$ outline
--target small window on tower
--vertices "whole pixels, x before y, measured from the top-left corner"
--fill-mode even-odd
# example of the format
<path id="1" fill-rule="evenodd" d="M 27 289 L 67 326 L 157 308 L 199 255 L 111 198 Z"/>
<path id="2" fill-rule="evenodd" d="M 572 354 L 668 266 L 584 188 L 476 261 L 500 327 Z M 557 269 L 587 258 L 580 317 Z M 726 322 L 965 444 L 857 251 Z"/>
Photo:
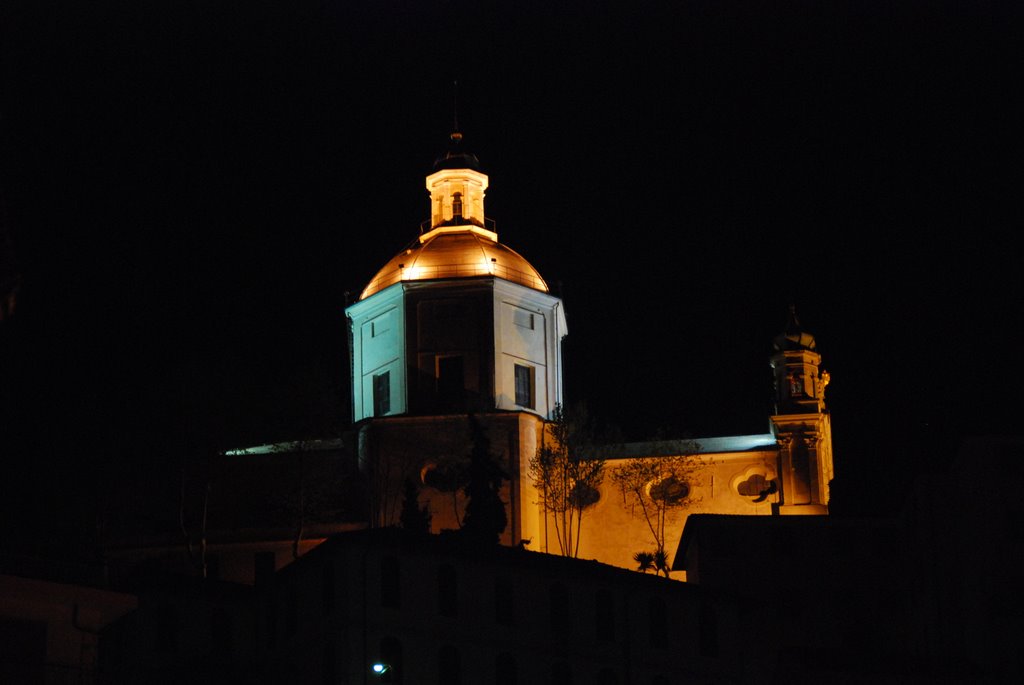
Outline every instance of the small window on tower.
<path id="1" fill-rule="evenodd" d="M 374 416 L 384 416 L 390 412 L 390 372 L 388 371 L 373 376 L 373 394 Z"/>
<path id="2" fill-rule="evenodd" d="M 534 368 L 517 364 L 514 368 L 515 370 L 515 401 L 517 405 L 531 409 L 535 408 L 533 387 L 534 383 L 533 374 Z"/>
<path id="3" fill-rule="evenodd" d="M 461 219 L 463 214 L 463 208 L 462 193 L 456 192 L 453 196 L 452 210 L 453 214 L 453 218 Z"/>
<path id="4" fill-rule="evenodd" d="M 522 309 L 516 308 L 513 313 L 513 323 L 517 326 L 532 330 L 534 329 L 534 317 L 533 313 L 526 311 Z"/>

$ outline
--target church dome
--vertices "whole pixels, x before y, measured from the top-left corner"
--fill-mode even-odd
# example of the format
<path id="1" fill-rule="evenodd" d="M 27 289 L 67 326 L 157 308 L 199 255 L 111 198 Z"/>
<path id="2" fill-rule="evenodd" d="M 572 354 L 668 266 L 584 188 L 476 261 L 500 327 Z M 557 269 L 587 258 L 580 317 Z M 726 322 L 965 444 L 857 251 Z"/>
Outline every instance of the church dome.
<path id="1" fill-rule="evenodd" d="M 419 281 L 492 276 L 544 292 L 549 290 L 539 273 L 522 256 L 499 242 L 493 223 L 484 214 L 484 197 L 489 183 L 488 176 L 480 170 L 478 157 L 461 149 L 462 134 L 456 128 L 450 137 L 452 144 L 447 153 L 436 159 L 432 173 L 425 178 L 425 188 L 430 194 L 431 216 L 429 223 L 431 230 L 422 234 L 406 249 L 393 258 L 379 270 L 363 291 L 360 301 L 400 281 Z"/>
<path id="2" fill-rule="evenodd" d="M 389 286 L 402 281 L 419 281 L 441 279 L 493 276 L 544 292 L 548 292 L 548 286 L 538 272 L 527 260 L 510 248 L 497 242 L 497 236 L 493 232 L 474 226 L 440 226 L 423 235 L 412 245 L 398 254 L 380 269 L 362 292 L 360 299 L 364 299 Z"/>

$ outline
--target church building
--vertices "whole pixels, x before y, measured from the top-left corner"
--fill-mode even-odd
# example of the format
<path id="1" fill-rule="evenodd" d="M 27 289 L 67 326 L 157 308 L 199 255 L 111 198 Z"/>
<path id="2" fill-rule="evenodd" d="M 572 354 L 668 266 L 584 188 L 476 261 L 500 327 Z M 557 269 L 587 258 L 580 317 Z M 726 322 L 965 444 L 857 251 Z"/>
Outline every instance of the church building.
<path id="1" fill-rule="evenodd" d="M 419 488 L 421 505 L 429 508 L 434 532 L 458 527 L 464 510 L 459 471 L 470 449 L 470 420 L 477 421 L 485 428 L 491 453 L 510 478 L 502 492 L 509 523 L 501 540 L 505 545 L 526 544 L 530 550 L 560 553 L 558 521 L 545 507 L 530 475 L 530 461 L 551 437 L 547 426 L 563 399 L 561 340 L 568 332 L 563 304 L 526 259 L 499 241 L 494 223 L 483 213 L 488 180 L 476 156 L 462 150 L 462 135 L 454 132 L 450 151 L 438 159 L 426 180 L 432 215 L 409 245 L 385 263 L 346 312 L 350 334 L 352 404 L 360 467 L 370 477 L 371 525 L 384 526 L 398 523 L 404 485 L 411 479 Z M 635 568 L 634 554 L 654 546 L 647 520 L 625 500 L 609 473 L 633 460 L 687 458 L 687 482 L 676 484 L 675 495 L 687 504 L 665 520 L 662 542 L 671 561 L 687 517 L 691 513 L 765 515 L 826 514 L 833 468 L 830 423 L 823 396 L 829 375 L 822 370 L 814 336 L 803 330 L 791 309 L 788 326 L 775 340 L 770 362 L 774 372 L 775 409 L 764 434 L 606 446 L 585 457 L 603 460 L 606 477 L 594 490 L 579 524 L 578 556 L 628 568 Z M 643 489 L 648 497 L 666 489 L 653 481 Z"/>

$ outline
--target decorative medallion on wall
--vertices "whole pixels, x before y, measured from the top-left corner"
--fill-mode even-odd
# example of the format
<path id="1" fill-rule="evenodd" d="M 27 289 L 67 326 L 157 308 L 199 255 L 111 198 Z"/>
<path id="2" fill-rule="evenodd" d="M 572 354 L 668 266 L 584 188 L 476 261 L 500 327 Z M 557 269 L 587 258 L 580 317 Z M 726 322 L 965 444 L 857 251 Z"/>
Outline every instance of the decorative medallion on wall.
<path id="1" fill-rule="evenodd" d="M 752 504 L 759 504 L 767 501 L 769 497 L 777 493 L 778 489 L 775 471 L 763 466 L 753 466 L 740 473 L 732 479 L 731 485 L 734 491 L 745 500 Z"/>

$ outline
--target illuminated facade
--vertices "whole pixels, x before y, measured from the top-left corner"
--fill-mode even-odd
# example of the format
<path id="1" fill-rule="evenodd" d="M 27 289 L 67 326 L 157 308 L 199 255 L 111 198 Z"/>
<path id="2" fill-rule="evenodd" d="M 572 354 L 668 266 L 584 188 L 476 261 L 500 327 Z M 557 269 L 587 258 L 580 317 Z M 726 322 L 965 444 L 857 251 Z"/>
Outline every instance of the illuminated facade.
<path id="1" fill-rule="evenodd" d="M 421 486 L 421 503 L 430 506 L 435 531 L 458 527 L 464 504 L 453 469 L 469 450 L 468 413 L 485 426 L 492 452 L 511 478 L 503 493 L 510 517 L 504 544 L 528 540 L 532 550 L 558 552 L 557 532 L 528 475 L 529 462 L 545 439 L 545 423 L 562 399 L 561 338 L 568 332 L 562 302 L 550 293 L 541 275 L 522 257 L 501 243 L 483 208 L 488 181 L 475 156 L 457 150 L 440 158 L 426 181 L 431 207 L 429 227 L 378 271 L 346 314 L 350 324 L 352 403 L 361 466 L 370 476 L 372 525 L 388 525 L 397 522 L 403 482 L 411 478 Z M 602 450 L 607 472 L 631 459 L 689 455 L 694 466 L 687 480 L 689 506 L 665 522 L 665 550 L 672 556 L 689 513 L 768 514 L 826 514 L 832 467 L 830 423 L 823 397 L 828 375 L 822 372 L 814 338 L 801 329 L 793 312 L 786 330 L 776 338 L 771 364 L 775 372 L 776 409 L 766 434 L 620 445 Z M 633 554 L 653 547 L 646 522 L 623 504 L 623 496 L 607 477 L 582 521 L 579 555 L 623 567 L 634 567 Z M 462 136 L 452 135 L 457 149 Z"/>

